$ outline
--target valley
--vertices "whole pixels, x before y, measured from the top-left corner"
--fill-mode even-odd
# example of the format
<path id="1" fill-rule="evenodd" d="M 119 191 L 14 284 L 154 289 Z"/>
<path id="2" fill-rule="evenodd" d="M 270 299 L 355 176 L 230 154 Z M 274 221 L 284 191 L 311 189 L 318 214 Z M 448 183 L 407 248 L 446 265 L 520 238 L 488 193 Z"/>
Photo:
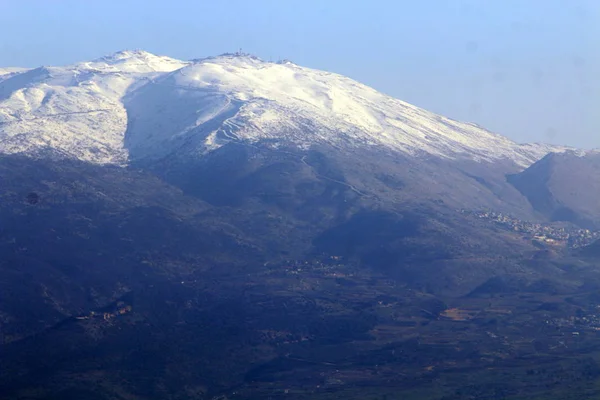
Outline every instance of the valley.
<path id="1" fill-rule="evenodd" d="M 156 283 L 130 293 L 116 307 L 129 303 L 130 312 L 117 312 L 113 318 L 73 318 L 31 338 L 3 347 L 3 377 L 18 370 L 14 363 L 37 366 L 20 378 L 38 384 L 21 389 L 15 384 L 0 387 L 10 397 L 46 398 L 49 392 L 66 399 L 102 393 L 109 397 L 147 396 L 158 397 L 169 393 L 176 398 L 241 399 L 266 398 L 302 399 L 306 398 L 439 399 L 480 398 L 484 399 L 563 398 L 598 395 L 600 374 L 599 354 L 600 298 L 598 291 L 581 288 L 573 292 L 560 287 L 554 293 L 532 284 L 528 290 L 481 290 L 465 297 L 447 298 L 416 291 L 381 274 L 366 271 L 339 257 L 332 256 L 314 260 L 269 265 L 259 271 L 228 271 L 194 282 Z M 153 375 L 153 379 L 142 388 L 134 383 Z M 165 387 L 166 382 L 174 380 L 177 373 L 177 387 Z M 94 371 L 101 365 L 104 372 L 100 377 Z M 590 278 L 600 279 L 596 271 L 590 271 Z M 141 354 L 154 354 L 141 363 Z M 34 354 L 25 348 L 37 348 Z M 194 358 L 200 350 L 202 358 Z"/>

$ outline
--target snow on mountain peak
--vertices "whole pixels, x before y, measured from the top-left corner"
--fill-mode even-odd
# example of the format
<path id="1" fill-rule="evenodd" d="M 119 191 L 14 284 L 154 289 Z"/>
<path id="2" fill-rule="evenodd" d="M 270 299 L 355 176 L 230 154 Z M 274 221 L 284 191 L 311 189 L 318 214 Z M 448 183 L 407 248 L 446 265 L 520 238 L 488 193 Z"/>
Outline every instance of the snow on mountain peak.
<path id="1" fill-rule="evenodd" d="M 318 143 L 352 147 L 367 146 L 412 154 L 426 153 L 442 157 L 481 160 L 509 159 L 522 166 L 529 165 L 551 150 L 546 146 L 527 145 L 521 146 L 472 124 L 461 123 L 429 112 L 383 94 L 369 87 L 341 75 L 299 66 L 290 62 L 271 63 L 245 53 L 232 53 L 186 62 L 137 50 L 129 50 L 70 66 L 10 73 L 6 79 L 0 78 L 0 153 L 26 152 L 49 147 L 78 158 L 101 163 L 124 163 L 135 158 L 160 157 L 177 151 L 191 140 L 202 147 L 199 151 L 209 151 L 231 140 L 254 143 L 265 140 L 276 144 L 295 145 L 302 148 Z"/>
<path id="2" fill-rule="evenodd" d="M 123 145 L 124 135 L 127 128 L 127 113 L 121 100 L 126 93 L 162 74 L 184 67 L 188 63 L 170 58 L 157 56 L 141 51 L 124 51 L 95 60 L 62 67 L 42 67 L 27 71 L 12 73 L 0 81 L 0 153 L 34 152 L 44 149 L 51 149 L 78 158 L 95 162 L 124 164 L 129 155 Z"/>
<path id="3" fill-rule="evenodd" d="M 303 67 L 290 63 L 271 63 L 252 57 L 226 54 L 201 60 L 176 71 L 155 82 L 166 92 L 177 87 L 178 96 L 167 96 L 170 105 L 177 103 L 179 97 L 189 104 L 196 102 L 194 108 L 199 109 L 217 107 L 215 101 L 221 106 L 223 115 L 234 107 L 240 107 L 235 115 L 224 120 L 224 125 L 207 136 L 206 146 L 212 148 L 232 138 L 253 141 L 267 140 L 271 142 L 285 141 L 302 147 L 317 142 L 355 146 L 375 146 L 415 154 L 423 152 L 449 158 L 463 157 L 480 160 L 508 158 L 521 165 L 527 165 L 546 153 L 534 147 L 523 148 L 503 137 L 489 132 L 472 124 L 461 123 L 429 112 L 383 94 L 351 79 L 337 74 Z M 144 135 L 152 135 L 168 143 L 172 134 L 152 132 L 150 125 L 144 125 L 144 132 L 131 132 L 133 136 L 141 135 L 136 142 L 149 149 L 150 145 Z M 190 120 L 186 132 L 193 132 L 207 121 L 201 119 L 200 125 Z M 164 105 L 156 104 L 154 118 L 159 119 Z M 185 109 L 185 104 L 178 104 L 177 109 Z M 199 93 L 203 94 L 202 100 L 198 100 Z M 219 119 L 216 114 L 212 121 Z"/>
<path id="4" fill-rule="evenodd" d="M 96 69 L 108 72 L 137 73 L 168 72 L 176 70 L 185 66 L 188 62 L 181 61 L 176 59 L 164 56 L 158 56 L 142 50 L 125 50 L 113 54 L 102 57 L 93 61 L 77 64 L 78 67 Z"/>
<path id="5" fill-rule="evenodd" d="M 112 54 L 101 57 L 100 60 L 104 60 L 108 62 L 126 59 L 135 58 L 152 58 L 157 57 L 153 54 L 143 50 L 137 49 L 135 50 L 124 50 L 116 52 Z"/>

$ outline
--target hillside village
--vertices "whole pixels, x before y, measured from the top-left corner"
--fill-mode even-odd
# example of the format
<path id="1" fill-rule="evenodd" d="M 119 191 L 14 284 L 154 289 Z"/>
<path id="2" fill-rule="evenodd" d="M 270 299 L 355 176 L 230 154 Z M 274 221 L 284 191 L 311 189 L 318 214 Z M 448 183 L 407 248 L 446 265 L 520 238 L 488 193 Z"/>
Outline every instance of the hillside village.
<path id="1" fill-rule="evenodd" d="M 537 223 L 521 220 L 502 213 L 491 211 L 482 211 L 460 210 L 462 214 L 468 215 L 491 222 L 505 229 L 525 234 L 532 237 L 530 239 L 548 244 L 573 248 L 578 248 L 586 246 L 600 239 L 600 231 L 596 231 L 574 227 Z"/>
<path id="2" fill-rule="evenodd" d="M 100 312 L 95 311 L 91 311 L 87 314 L 75 317 L 76 320 L 103 319 L 105 321 L 109 321 L 115 317 L 127 314 L 132 311 L 132 306 L 122 301 L 118 301 L 116 307 L 112 310 L 107 310 Z"/>

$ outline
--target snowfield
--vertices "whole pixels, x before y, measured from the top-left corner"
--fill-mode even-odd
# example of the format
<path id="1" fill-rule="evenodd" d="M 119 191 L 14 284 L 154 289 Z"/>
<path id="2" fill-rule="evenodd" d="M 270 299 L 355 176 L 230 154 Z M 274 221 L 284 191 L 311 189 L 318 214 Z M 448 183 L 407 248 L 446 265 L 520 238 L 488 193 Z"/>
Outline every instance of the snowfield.
<path id="1" fill-rule="evenodd" d="M 254 143 L 267 140 L 269 144 L 307 148 L 314 144 L 323 143 L 339 147 L 376 146 L 389 151 L 418 155 L 423 153 L 450 159 L 467 159 L 479 161 L 510 160 L 522 167 L 528 166 L 550 152 L 566 150 L 548 145 L 531 144 L 522 145 L 472 124 L 458 122 L 405 103 L 341 75 L 302 67 L 289 62 L 277 63 L 266 62 L 249 55 L 230 54 L 188 62 L 139 51 L 124 51 L 99 59 L 64 67 L 43 67 L 29 70 L 14 68 L 0 69 L 0 153 L 34 153 L 48 148 L 62 154 L 95 163 L 124 164 L 137 159 L 161 158 L 193 145 L 200 155 L 231 141 Z"/>

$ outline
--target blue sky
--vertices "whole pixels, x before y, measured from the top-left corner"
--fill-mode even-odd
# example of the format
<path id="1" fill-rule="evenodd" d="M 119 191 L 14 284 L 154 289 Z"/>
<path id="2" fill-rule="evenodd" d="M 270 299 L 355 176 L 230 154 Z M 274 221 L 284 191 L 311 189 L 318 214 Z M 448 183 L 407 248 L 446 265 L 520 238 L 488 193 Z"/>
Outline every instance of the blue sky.
<path id="1" fill-rule="evenodd" d="M 600 1 L 594 0 L 197 0 L 26 0 L 0 0 L 0 66 L 19 66 L 60 65 L 93 58 L 125 49 L 139 49 L 183 59 L 195 58 L 243 49 L 266 59 L 288 58 L 301 65 L 342 73 L 408 102 L 459 120 L 474 122 L 519 141 L 540 141 L 584 147 L 600 147 Z"/>

